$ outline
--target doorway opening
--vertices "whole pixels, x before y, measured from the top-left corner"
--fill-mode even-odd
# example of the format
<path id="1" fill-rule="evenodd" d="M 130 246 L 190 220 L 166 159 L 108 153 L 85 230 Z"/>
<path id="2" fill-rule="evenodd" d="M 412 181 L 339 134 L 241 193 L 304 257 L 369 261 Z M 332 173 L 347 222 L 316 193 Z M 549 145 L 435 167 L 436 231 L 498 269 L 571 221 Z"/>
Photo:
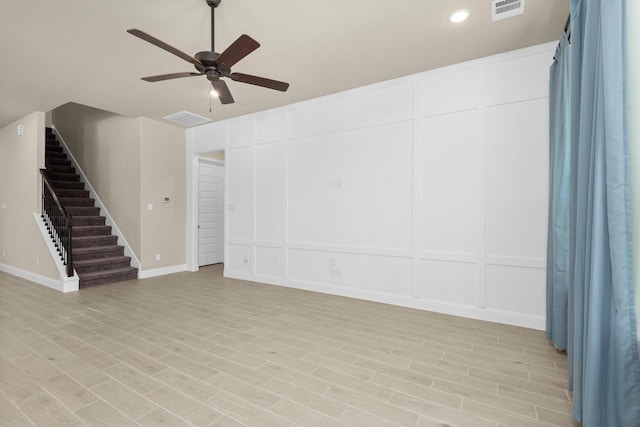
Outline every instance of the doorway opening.
<path id="1" fill-rule="evenodd" d="M 224 239 L 225 235 L 224 204 L 225 152 L 221 150 L 212 152 L 199 154 L 198 163 L 197 214 L 196 212 L 198 236 L 197 240 L 198 252 L 198 258 L 197 263 L 199 267 L 215 264 L 222 264 L 224 260 Z"/>

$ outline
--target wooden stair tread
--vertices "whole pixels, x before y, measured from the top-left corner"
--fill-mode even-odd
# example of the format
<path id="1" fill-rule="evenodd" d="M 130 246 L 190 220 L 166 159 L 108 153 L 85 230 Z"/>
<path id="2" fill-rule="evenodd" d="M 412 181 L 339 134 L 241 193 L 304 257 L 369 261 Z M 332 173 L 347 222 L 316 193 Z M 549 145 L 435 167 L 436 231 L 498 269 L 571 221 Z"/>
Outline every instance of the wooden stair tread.
<path id="1" fill-rule="evenodd" d="M 78 273 L 79 279 L 79 288 L 81 289 L 95 286 L 124 281 L 137 279 L 138 271 L 136 268 L 130 267 L 125 267 L 116 269 L 92 272 Z"/>
<path id="2" fill-rule="evenodd" d="M 79 182 L 80 180 L 80 175 L 74 173 L 54 172 L 49 172 L 49 176 L 50 176 L 52 181 L 66 181 Z"/>
<path id="3" fill-rule="evenodd" d="M 77 248 L 73 248 L 73 252 L 74 254 L 78 254 L 88 252 L 92 252 L 107 251 L 115 249 L 120 247 L 122 246 L 114 245 L 110 245 L 106 246 L 94 246 Z M 78 261 L 73 261 L 76 262 Z"/>
<path id="4" fill-rule="evenodd" d="M 92 259 L 84 260 L 74 261 L 74 266 L 80 266 L 80 267 L 97 264 L 105 264 L 116 263 L 128 260 L 129 262 L 131 259 L 131 257 L 125 256 L 117 256 L 113 257 L 109 257 Z"/>
<path id="5" fill-rule="evenodd" d="M 55 190 L 64 189 L 71 189 L 84 190 L 84 183 L 80 181 L 70 181 L 58 180 L 52 179 L 52 184 Z"/>
<path id="6" fill-rule="evenodd" d="M 72 223 L 73 227 L 84 225 L 105 225 L 107 219 L 103 216 L 86 216 L 72 215 Z"/>
<path id="7" fill-rule="evenodd" d="M 92 247 L 117 246 L 117 236 L 111 235 L 102 235 L 98 236 L 73 236 L 73 244 L 72 246 L 74 251 L 83 248 Z"/>
<path id="8" fill-rule="evenodd" d="M 111 229 L 111 226 L 103 225 L 75 225 L 77 226 L 73 226 L 73 230 L 79 233 L 80 233 L 87 231 L 102 231 L 107 229 Z M 80 237 L 82 236 L 78 236 L 76 237 Z"/>
<path id="9" fill-rule="evenodd" d="M 63 196 L 59 198 L 62 205 L 66 207 L 95 207 L 95 200 L 90 198 L 82 197 L 65 197 Z"/>
<path id="10" fill-rule="evenodd" d="M 74 215 L 73 214 L 72 219 L 82 220 L 87 219 L 101 218 L 105 218 L 105 217 L 98 215 Z"/>
<path id="11" fill-rule="evenodd" d="M 100 216 L 100 207 L 90 206 L 63 205 L 66 210 L 72 217 L 83 216 Z"/>
<path id="12" fill-rule="evenodd" d="M 103 271 L 82 273 L 78 273 L 79 279 L 79 288 L 81 289 L 96 286 L 130 280 L 137 280 L 138 270 L 132 267 L 126 267 L 117 269 Z"/>
<path id="13" fill-rule="evenodd" d="M 63 189 L 59 188 L 55 190 L 62 195 L 59 197 L 66 198 L 89 198 L 89 190 L 79 189 Z"/>
<path id="14" fill-rule="evenodd" d="M 112 270 L 108 270 L 93 272 L 83 273 L 79 274 L 80 279 L 86 279 L 98 277 L 103 277 L 115 274 L 127 273 L 131 273 L 136 272 L 137 274 L 137 269 L 133 267 L 126 267 Z"/>
<path id="15" fill-rule="evenodd" d="M 75 239 L 82 241 L 86 240 L 99 239 L 103 239 L 108 237 L 111 238 L 117 238 L 117 236 L 109 235 L 105 235 L 107 236 L 74 236 L 74 240 L 77 240 Z"/>

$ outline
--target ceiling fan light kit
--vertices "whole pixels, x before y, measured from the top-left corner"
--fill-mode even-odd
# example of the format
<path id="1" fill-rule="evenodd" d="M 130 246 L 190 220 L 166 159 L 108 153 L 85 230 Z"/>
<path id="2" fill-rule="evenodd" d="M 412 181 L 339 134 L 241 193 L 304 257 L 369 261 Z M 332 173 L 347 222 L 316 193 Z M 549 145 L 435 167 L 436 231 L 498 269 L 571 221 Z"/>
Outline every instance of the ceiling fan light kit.
<path id="1" fill-rule="evenodd" d="M 181 72 L 145 77 L 141 79 L 150 82 L 154 82 L 172 79 L 205 75 L 210 82 L 222 104 L 229 104 L 235 102 L 226 83 L 222 78 L 228 78 L 235 81 L 285 92 L 290 87 L 288 83 L 252 75 L 232 72 L 230 68 L 258 48 L 260 44 L 245 33 L 239 37 L 226 49 L 221 53 L 215 52 L 214 24 L 215 9 L 219 6 L 222 0 L 206 0 L 207 5 L 211 8 L 211 51 L 203 51 L 196 53 L 193 57 L 138 29 L 129 29 L 127 32 L 145 41 L 169 52 L 194 65 L 197 72 Z"/>

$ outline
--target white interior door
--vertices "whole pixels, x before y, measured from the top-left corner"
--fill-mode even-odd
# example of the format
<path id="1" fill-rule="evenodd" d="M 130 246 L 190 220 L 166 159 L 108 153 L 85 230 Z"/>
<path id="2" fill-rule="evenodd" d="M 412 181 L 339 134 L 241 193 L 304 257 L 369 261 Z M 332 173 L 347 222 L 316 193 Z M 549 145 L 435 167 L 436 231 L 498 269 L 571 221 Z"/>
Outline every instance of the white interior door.
<path id="1" fill-rule="evenodd" d="M 224 196 L 223 197 L 224 164 L 202 160 L 199 162 L 198 181 L 198 238 L 199 252 L 198 265 L 201 266 L 223 262 L 224 235 L 223 230 L 223 212 Z"/>

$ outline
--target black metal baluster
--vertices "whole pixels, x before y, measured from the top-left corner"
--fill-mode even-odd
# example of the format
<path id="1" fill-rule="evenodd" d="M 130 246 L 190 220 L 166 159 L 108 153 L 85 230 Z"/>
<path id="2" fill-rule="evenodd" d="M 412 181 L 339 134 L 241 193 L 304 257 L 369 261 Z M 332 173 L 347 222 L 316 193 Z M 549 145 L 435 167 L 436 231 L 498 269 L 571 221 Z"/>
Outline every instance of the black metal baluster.
<path id="1" fill-rule="evenodd" d="M 45 169 L 41 169 L 43 181 L 43 211 L 42 216 L 49 230 L 50 235 L 54 242 L 61 258 L 66 267 L 66 273 L 69 277 L 73 276 L 72 239 L 72 219 L 61 204 L 59 198 L 55 192 Z"/>

